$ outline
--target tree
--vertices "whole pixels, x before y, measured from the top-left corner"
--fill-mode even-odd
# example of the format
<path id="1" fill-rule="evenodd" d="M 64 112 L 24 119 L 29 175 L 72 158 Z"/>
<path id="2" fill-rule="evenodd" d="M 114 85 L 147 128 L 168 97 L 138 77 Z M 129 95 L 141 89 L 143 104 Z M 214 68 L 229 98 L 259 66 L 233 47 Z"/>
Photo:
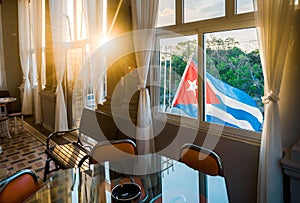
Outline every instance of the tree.
<path id="1" fill-rule="evenodd" d="M 259 50 L 254 50 L 247 54 L 236 45 L 240 44 L 233 39 L 235 38 L 219 39 L 213 36 L 210 40 L 207 40 L 206 57 L 206 70 L 211 74 L 220 79 L 224 82 L 244 91 L 250 95 L 256 102 L 259 108 L 263 111 L 263 105 L 260 98 L 263 94 L 263 86 L 264 84 L 263 79 L 263 75 L 259 53 Z"/>
<path id="2" fill-rule="evenodd" d="M 261 111 L 263 112 L 263 105 L 261 101 L 261 96 L 263 95 L 264 85 L 263 73 L 259 54 L 259 50 L 254 50 L 249 53 L 245 52 L 238 47 L 239 43 L 233 38 L 229 37 L 225 39 L 218 38 L 212 35 L 206 42 L 205 58 L 206 64 L 206 71 L 217 78 L 230 85 L 244 91 L 250 95 L 256 102 Z M 167 60 L 167 67 L 172 67 L 167 70 L 167 74 L 168 76 L 171 69 L 172 75 L 178 75 L 170 78 L 167 77 L 167 83 L 168 85 L 171 79 L 172 88 L 168 91 L 169 93 L 167 97 L 168 99 L 170 95 L 172 101 L 178 87 L 182 75 L 185 69 L 189 56 L 194 55 L 194 60 L 197 60 L 197 53 L 198 45 L 196 40 L 190 40 L 192 41 L 179 42 L 175 47 L 173 51 L 170 65 L 170 60 Z M 162 94 L 161 96 L 161 102 L 163 99 Z M 161 64 L 164 66 L 165 61 Z"/>

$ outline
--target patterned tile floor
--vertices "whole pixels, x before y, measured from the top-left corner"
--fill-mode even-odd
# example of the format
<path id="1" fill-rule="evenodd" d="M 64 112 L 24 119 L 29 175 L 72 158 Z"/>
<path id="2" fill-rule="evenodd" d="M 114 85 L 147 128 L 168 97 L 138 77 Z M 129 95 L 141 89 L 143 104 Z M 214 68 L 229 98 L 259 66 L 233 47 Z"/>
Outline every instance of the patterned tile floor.
<path id="1" fill-rule="evenodd" d="M 6 135 L 0 134 L 0 144 L 2 147 L 2 152 L 0 155 L 0 168 L 8 170 L 8 176 L 20 170 L 26 168 L 35 171 L 40 180 L 43 178 L 44 167 L 46 156 L 44 152 L 46 148 L 45 143 L 46 136 L 42 134 L 38 131 L 25 122 L 24 123 L 24 129 L 18 129 L 18 133 L 15 135 L 13 130 L 10 130 L 11 135 L 12 139 L 9 139 Z"/>
<path id="2" fill-rule="evenodd" d="M 46 147 L 45 145 L 47 136 L 51 133 L 40 125 L 35 124 L 33 115 L 28 117 L 24 117 L 24 128 L 22 129 L 19 128 L 17 134 L 14 134 L 14 129 L 10 129 L 10 132 L 12 139 L 9 139 L 8 136 L 1 131 L 0 136 L 0 145 L 2 148 L 2 153 L 0 153 L 0 169 L 6 169 L 9 173 L 6 175 L 11 175 L 18 171 L 22 169 L 30 169 L 35 171 L 40 181 L 42 181 L 44 173 L 44 168 L 46 157 L 45 151 Z M 76 138 L 72 134 L 67 134 L 64 138 L 58 137 L 54 138 L 54 142 L 50 142 L 50 146 L 56 143 L 62 144 L 71 141 L 76 141 Z M 51 162 L 50 169 L 54 168 L 53 162 Z M 86 146 L 90 144 L 83 142 Z"/>

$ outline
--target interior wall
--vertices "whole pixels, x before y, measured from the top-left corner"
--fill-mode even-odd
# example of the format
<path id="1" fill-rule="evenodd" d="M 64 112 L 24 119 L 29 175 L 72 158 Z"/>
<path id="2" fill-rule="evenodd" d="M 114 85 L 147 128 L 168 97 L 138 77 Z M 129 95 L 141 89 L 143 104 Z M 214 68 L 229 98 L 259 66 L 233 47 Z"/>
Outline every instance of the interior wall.
<path id="1" fill-rule="evenodd" d="M 19 50 L 18 29 L 17 0 L 2 0 L 3 4 L 2 5 L 2 18 L 3 34 L 3 38 L 4 56 L 6 72 L 7 84 L 8 89 L 11 95 L 17 98 L 16 102 L 12 103 L 13 110 L 17 111 L 21 111 L 21 100 L 19 88 L 18 88 L 22 82 L 23 76 L 20 64 L 19 55 Z"/>
<path id="2" fill-rule="evenodd" d="M 282 139 L 283 147 L 286 148 L 296 143 L 297 140 L 300 139 L 300 127 L 299 123 L 300 107 L 299 103 L 300 99 L 299 86 L 300 88 L 300 65 L 299 61 L 300 45 L 300 38 L 299 40 L 300 32 L 300 8 L 295 11 L 294 29 L 292 33 L 294 40 L 292 43 L 292 46 L 288 54 L 283 76 L 280 94 L 279 108 L 280 114 L 281 123 Z"/>

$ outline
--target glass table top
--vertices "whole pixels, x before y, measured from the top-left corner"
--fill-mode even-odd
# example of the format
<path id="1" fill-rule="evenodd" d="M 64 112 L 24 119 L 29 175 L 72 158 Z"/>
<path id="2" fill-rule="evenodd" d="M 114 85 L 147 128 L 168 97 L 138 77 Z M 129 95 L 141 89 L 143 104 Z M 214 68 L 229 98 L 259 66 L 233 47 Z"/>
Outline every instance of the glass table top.
<path id="1" fill-rule="evenodd" d="M 215 176 L 213 177 L 202 174 L 180 162 L 157 154 L 148 154 L 150 155 L 138 156 L 128 159 L 107 162 L 90 166 L 90 170 L 81 171 L 77 168 L 64 170 L 60 170 L 55 174 L 33 195 L 26 202 L 36 203 L 41 202 L 112 202 L 111 195 L 112 188 L 116 185 L 126 182 L 134 182 L 140 185 L 142 189 L 142 193 L 139 202 L 193 202 L 201 202 L 206 199 L 209 202 L 214 202 L 219 203 L 228 202 L 225 180 L 223 177 Z"/>

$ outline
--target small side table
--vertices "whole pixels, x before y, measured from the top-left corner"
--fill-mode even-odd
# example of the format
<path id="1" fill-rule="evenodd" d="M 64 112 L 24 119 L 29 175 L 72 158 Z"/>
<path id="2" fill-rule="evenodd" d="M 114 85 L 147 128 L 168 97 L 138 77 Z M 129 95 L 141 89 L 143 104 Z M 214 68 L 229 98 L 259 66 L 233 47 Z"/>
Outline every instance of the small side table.
<path id="1" fill-rule="evenodd" d="M 286 154 L 281 160 L 282 166 L 286 175 L 290 177 L 290 203 L 299 203 L 300 201 L 300 195 L 299 191 L 300 185 L 300 140 L 298 140 L 298 141 L 292 148 L 290 154 Z"/>

